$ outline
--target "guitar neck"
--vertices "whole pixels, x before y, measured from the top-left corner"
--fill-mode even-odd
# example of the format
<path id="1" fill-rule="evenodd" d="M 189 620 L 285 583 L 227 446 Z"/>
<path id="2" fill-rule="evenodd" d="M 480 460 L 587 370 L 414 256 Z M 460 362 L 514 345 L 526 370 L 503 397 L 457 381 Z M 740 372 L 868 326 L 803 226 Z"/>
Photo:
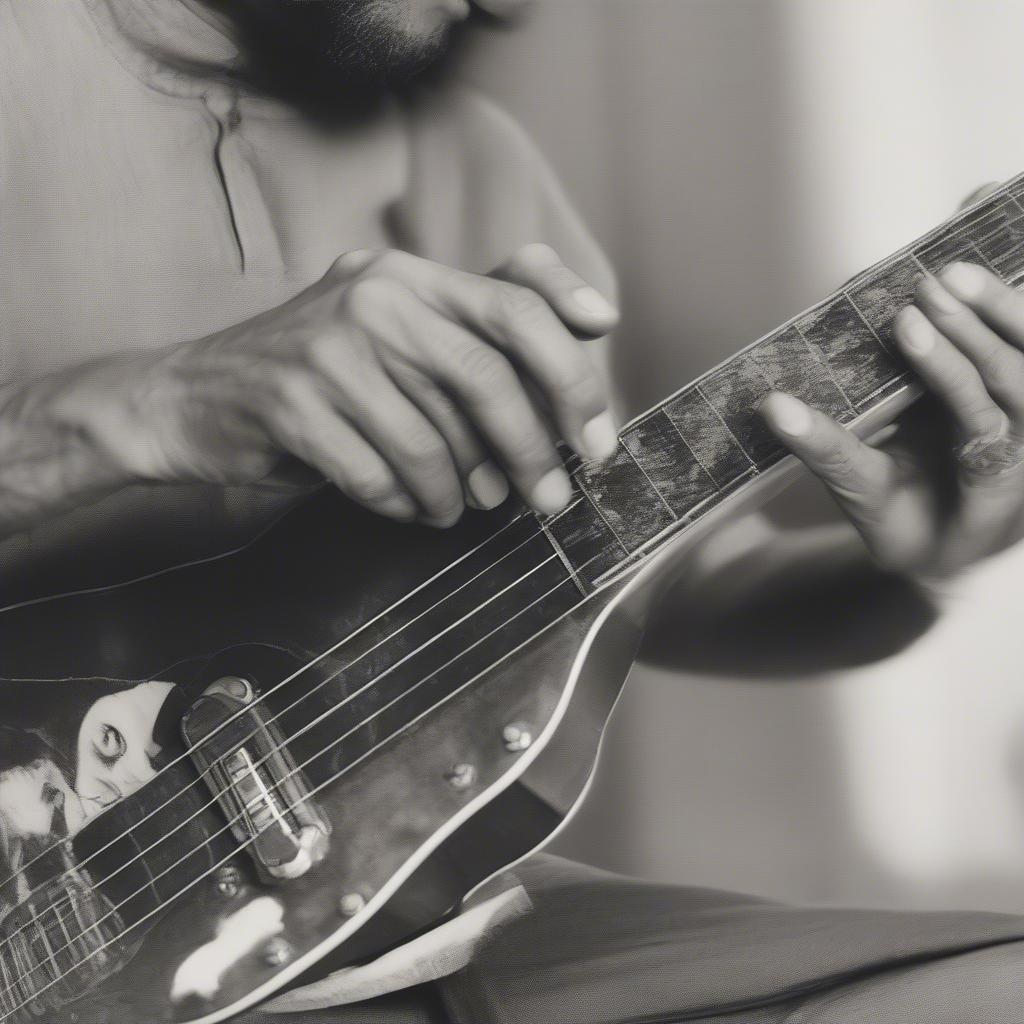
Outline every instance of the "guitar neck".
<path id="1" fill-rule="evenodd" d="M 645 557 L 777 464 L 787 455 L 755 411 L 769 390 L 787 391 L 846 425 L 878 413 L 886 401 L 911 384 L 907 369 L 898 355 L 893 336 L 893 319 L 912 299 L 915 279 L 923 272 L 935 272 L 957 259 L 982 264 L 1016 288 L 1024 279 L 1024 173 L 979 202 L 856 277 L 834 293 L 736 354 L 629 423 L 621 432 L 617 454 L 605 464 L 587 464 L 574 457 L 567 463 L 579 492 L 570 508 L 544 522 L 545 529 L 582 590 L 589 592 Z"/>

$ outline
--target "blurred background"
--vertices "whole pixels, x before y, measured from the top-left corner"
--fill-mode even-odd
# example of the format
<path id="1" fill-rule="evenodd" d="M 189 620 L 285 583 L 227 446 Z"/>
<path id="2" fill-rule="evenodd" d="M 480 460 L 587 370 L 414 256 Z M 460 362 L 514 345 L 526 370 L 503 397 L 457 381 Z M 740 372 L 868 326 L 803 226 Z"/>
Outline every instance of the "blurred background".
<path id="1" fill-rule="evenodd" d="M 1024 172 L 1024 5 L 1014 0 L 546 0 L 515 25 L 484 27 L 462 57 L 462 74 L 513 112 L 536 139 L 619 270 L 626 319 L 617 340 L 616 374 L 630 412 L 645 407 L 837 287 L 843 280 L 945 219 L 976 186 Z M 626 873 L 817 903 L 1024 910 L 1024 551 L 1021 546 L 955 583 L 940 622 L 907 650 L 869 666 L 786 682 L 703 676 L 637 666 L 616 712 L 588 802 L 558 842 L 557 851 Z M 779 516 L 831 514 L 814 487 L 806 482 L 773 510 Z"/>

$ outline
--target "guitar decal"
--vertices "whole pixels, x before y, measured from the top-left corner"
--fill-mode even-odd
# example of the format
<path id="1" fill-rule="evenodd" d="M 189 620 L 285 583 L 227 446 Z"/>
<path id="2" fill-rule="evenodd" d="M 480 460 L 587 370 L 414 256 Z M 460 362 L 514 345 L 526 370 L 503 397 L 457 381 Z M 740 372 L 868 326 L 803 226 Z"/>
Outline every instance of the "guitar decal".
<path id="1" fill-rule="evenodd" d="M 75 789 L 87 819 L 123 797 L 135 792 L 155 775 L 154 762 L 161 752 L 161 745 L 154 732 L 160 710 L 174 684 L 161 681 L 148 681 L 98 699 L 86 712 L 78 735 Z"/>

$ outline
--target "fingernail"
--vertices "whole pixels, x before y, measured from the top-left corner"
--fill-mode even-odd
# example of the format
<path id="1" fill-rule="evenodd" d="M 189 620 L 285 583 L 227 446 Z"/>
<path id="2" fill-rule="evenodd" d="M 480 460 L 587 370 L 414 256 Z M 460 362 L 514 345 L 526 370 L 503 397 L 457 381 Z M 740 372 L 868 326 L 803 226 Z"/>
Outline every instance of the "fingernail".
<path id="1" fill-rule="evenodd" d="M 613 421 L 609 412 L 605 411 L 589 420 L 584 426 L 581 433 L 582 444 L 585 450 L 582 454 L 584 458 L 592 460 L 604 460 L 608 458 L 615 452 L 618 442 L 617 433 Z"/>
<path id="2" fill-rule="evenodd" d="M 415 503 L 407 497 L 400 494 L 379 503 L 377 507 L 381 514 L 404 521 L 410 521 L 416 518 L 417 510 Z"/>
<path id="3" fill-rule="evenodd" d="M 941 273 L 942 280 L 954 294 L 966 300 L 976 299 L 982 292 L 986 284 L 985 276 L 981 268 L 971 264 L 956 262 L 945 268 Z"/>
<path id="4" fill-rule="evenodd" d="M 774 393 L 767 401 L 772 422 L 778 429 L 791 436 L 798 437 L 807 433 L 811 426 L 811 414 L 806 405 L 794 397 L 784 393 Z"/>
<path id="5" fill-rule="evenodd" d="M 468 476 L 467 481 L 468 490 L 479 508 L 486 510 L 494 508 L 501 504 L 509 494 L 509 487 L 506 477 L 494 463 L 488 460 L 474 468 Z"/>
<path id="6" fill-rule="evenodd" d="M 544 514 L 553 514 L 563 509 L 572 497 L 572 488 L 567 473 L 562 468 L 557 468 L 550 471 L 542 477 L 534 487 L 531 496 L 531 503 L 536 510 Z"/>
<path id="7" fill-rule="evenodd" d="M 585 312 L 591 315 L 603 318 L 613 318 L 617 316 L 617 310 L 596 289 L 590 286 L 585 286 L 573 291 L 573 298 L 577 305 Z"/>
<path id="8" fill-rule="evenodd" d="M 929 273 L 921 277 L 919 284 L 919 291 L 926 301 L 940 312 L 949 313 L 957 313 L 961 311 L 962 307 L 955 297 L 948 292 L 939 279 Z"/>
<path id="9" fill-rule="evenodd" d="M 919 355 L 925 355 L 934 347 L 935 339 L 935 330 L 924 315 L 916 307 L 911 306 L 905 308 L 899 315 L 897 323 L 897 338 L 902 341 L 906 348 Z"/>

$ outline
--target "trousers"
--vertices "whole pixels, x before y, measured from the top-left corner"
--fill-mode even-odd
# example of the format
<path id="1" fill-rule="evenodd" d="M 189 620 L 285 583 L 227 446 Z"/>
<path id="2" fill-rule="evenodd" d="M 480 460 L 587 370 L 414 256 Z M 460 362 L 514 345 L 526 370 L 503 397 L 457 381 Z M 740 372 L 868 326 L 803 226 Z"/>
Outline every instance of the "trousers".
<path id="1" fill-rule="evenodd" d="M 530 896 L 532 909 L 491 934 L 468 966 L 446 978 L 356 1004 L 290 1014 L 250 1011 L 239 1018 L 247 1024 L 645 1024 L 957 1024 L 1022 1024 L 1024 1020 L 1024 915 L 977 912 L 931 912 L 801 907 L 741 894 L 634 879 L 541 853 L 513 869 Z"/>

